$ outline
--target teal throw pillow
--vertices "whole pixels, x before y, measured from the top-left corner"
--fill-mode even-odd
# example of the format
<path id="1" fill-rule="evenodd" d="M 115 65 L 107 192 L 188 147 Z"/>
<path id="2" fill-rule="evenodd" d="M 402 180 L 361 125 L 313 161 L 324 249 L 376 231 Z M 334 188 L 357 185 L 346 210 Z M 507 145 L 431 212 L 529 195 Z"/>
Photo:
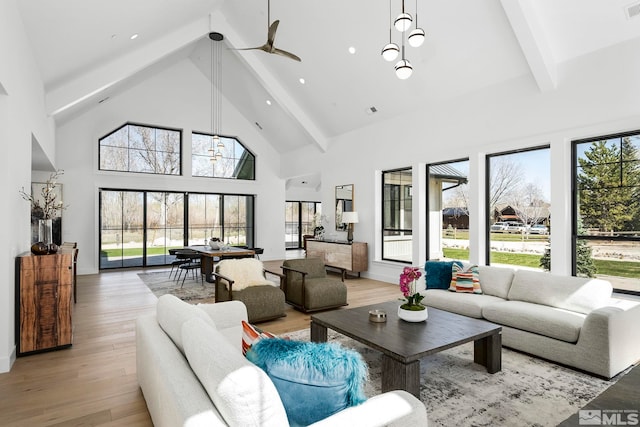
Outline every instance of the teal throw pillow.
<path id="1" fill-rule="evenodd" d="M 426 289 L 442 289 L 446 290 L 449 289 L 452 278 L 452 268 L 454 263 L 458 264 L 461 268 L 462 264 L 458 261 L 434 261 L 430 260 L 425 262 L 425 273 Z"/>
<path id="2" fill-rule="evenodd" d="M 305 426 L 326 418 L 348 407 L 357 405 L 367 400 L 362 390 L 368 375 L 368 369 L 360 354 L 353 350 L 344 348 L 335 343 L 319 343 L 295 341 L 277 338 L 260 340 L 251 347 L 246 356 L 249 360 L 265 371 L 275 385 L 286 411 L 290 426 Z"/>

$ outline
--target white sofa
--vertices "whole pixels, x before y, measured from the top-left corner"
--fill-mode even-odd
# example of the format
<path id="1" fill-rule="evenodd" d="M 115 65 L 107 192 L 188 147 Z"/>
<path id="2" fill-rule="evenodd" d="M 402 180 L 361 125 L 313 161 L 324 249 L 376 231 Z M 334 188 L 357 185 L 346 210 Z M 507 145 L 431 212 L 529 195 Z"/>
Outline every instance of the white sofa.
<path id="1" fill-rule="evenodd" d="M 611 378 L 639 360 L 640 354 L 640 302 L 612 297 L 612 284 L 604 280 L 562 276 L 540 271 L 518 270 L 489 266 L 478 266 L 482 294 L 458 293 L 440 289 L 428 289 L 420 292 L 426 297 L 422 302 L 429 306 L 476 318 L 482 318 L 502 326 L 502 345 L 604 377 Z"/>
<path id="2" fill-rule="evenodd" d="M 240 301 L 234 301 L 212 304 L 190 305 L 171 295 L 159 297 L 156 314 L 141 316 L 137 319 L 136 334 L 137 377 L 154 424 L 158 427 L 231 426 L 289 426 L 284 408 L 273 384 L 265 373 L 246 359 L 241 352 L 242 331 L 241 320 L 247 320 L 246 308 Z M 384 426 L 427 425 L 426 407 L 417 399 L 405 391 L 393 391 L 372 397 L 360 405 L 348 408 L 314 424 L 314 426 Z"/>

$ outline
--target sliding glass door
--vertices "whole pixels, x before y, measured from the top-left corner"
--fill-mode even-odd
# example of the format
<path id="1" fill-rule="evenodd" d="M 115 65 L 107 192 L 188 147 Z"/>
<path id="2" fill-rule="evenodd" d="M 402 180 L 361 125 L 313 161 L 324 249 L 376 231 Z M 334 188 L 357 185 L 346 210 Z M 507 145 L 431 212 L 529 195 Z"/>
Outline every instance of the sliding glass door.
<path id="1" fill-rule="evenodd" d="M 144 258 L 144 192 L 134 191 L 100 191 L 100 269 L 143 266 Z"/>
<path id="2" fill-rule="evenodd" d="M 170 249 L 183 247 L 184 237 L 184 195 L 181 193 L 149 192 L 146 195 L 146 226 L 145 230 L 146 238 L 146 265 L 163 265 L 168 264 L 175 258 L 167 252 Z"/>
<path id="3" fill-rule="evenodd" d="M 205 194 L 101 189 L 100 194 L 100 269 L 131 267 L 140 267 L 169 264 L 175 258 L 169 254 L 169 249 L 183 247 L 189 245 L 202 245 L 212 237 L 216 237 L 230 245 L 254 247 L 254 198 L 250 195 Z"/>

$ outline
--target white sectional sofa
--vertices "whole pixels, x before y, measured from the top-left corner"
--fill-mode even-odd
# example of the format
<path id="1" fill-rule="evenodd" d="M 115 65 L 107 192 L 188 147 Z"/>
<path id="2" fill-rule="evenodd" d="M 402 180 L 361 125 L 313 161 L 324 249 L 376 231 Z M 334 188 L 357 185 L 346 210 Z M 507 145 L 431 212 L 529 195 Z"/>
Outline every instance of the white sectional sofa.
<path id="1" fill-rule="evenodd" d="M 247 320 L 246 308 L 240 301 L 233 301 L 214 304 L 190 305 L 170 295 L 159 297 L 156 314 L 138 317 L 136 327 L 137 377 L 155 427 L 240 426 L 289 426 L 284 408 L 274 385 L 265 373 L 246 359 L 241 352 L 242 334 L 241 320 Z M 318 422 L 312 426 L 427 426 L 426 407 L 417 399 L 405 391 L 393 391 L 372 397 L 360 405 L 348 408 Z"/>
<path id="2" fill-rule="evenodd" d="M 478 266 L 482 294 L 459 293 L 441 289 L 427 289 L 422 291 L 426 305 L 471 317 L 484 319 L 503 326 L 502 345 L 604 377 L 611 378 L 639 360 L 640 354 L 640 302 L 612 297 L 612 284 L 603 280 L 562 276 L 540 271 L 518 270 L 489 266 Z"/>

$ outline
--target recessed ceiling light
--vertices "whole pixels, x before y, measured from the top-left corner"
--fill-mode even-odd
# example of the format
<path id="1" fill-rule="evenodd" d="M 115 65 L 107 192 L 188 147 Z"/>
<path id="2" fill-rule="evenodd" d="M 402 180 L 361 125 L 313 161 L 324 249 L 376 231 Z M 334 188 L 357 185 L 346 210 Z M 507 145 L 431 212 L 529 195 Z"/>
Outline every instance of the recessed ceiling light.
<path id="1" fill-rule="evenodd" d="M 272 105 L 271 101 L 270 100 L 266 100 L 266 104 L 270 106 L 271 105 Z"/>
<path id="2" fill-rule="evenodd" d="M 356 48 L 352 46 L 348 48 L 348 52 L 351 54 L 355 54 L 356 52 Z"/>
<path id="3" fill-rule="evenodd" d="M 305 84 L 305 80 L 304 78 L 300 78 L 299 81 L 301 84 Z"/>
<path id="4" fill-rule="evenodd" d="M 138 38 L 138 34 L 136 34 L 138 33 L 131 35 L 130 39 L 132 40 L 136 40 L 134 39 Z"/>

